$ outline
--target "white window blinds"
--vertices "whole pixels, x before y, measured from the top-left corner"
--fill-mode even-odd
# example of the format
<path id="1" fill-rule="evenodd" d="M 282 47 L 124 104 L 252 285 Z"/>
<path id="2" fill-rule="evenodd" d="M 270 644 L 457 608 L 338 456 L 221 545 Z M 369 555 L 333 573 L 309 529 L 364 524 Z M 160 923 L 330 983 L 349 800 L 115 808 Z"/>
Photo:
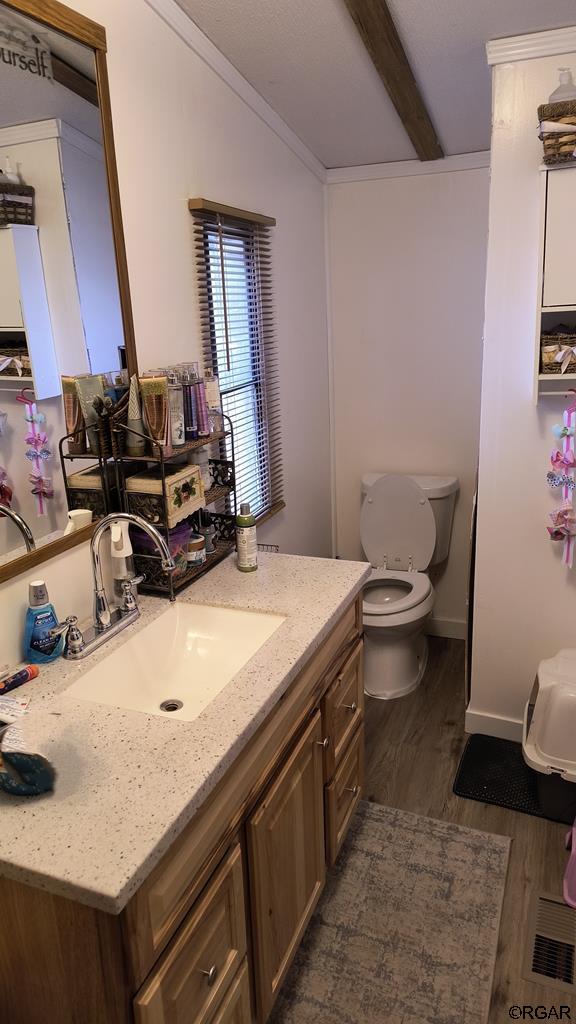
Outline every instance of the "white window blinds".
<path id="1" fill-rule="evenodd" d="M 282 461 L 278 369 L 273 314 L 270 225 L 205 209 L 195 209 L 191 201 L 190 206 L 193 211 L 205 366 L 211 366 L 219 379 L 224 410 L 233 423 L 238 503 L 249 502 L 253 514 L 260 517 L 282 508 Z"/>

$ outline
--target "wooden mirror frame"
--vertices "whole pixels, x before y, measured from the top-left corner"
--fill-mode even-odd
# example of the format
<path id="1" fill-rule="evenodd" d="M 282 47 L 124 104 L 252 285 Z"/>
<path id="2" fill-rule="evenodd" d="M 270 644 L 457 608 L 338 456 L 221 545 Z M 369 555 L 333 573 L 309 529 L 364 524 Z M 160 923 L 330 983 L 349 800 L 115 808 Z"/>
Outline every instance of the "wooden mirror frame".
<path id="1" fill-rule="evenodd" d="M 106 58 L 106 35 L 104 27 L 76 12 L 56 0 L 2 0 L 3 6 L 30 17 L 94 50 L 98 101 L 101 119 L 105 161 L 121 308 L 128 372 L 130 376 L 138 372 L 129 283 L 116 163 Z M 95 523 L 76 532 L 61 538 L 0 566 L 0 584 L 25 572 L 59 554 L 90 539 Z"/>

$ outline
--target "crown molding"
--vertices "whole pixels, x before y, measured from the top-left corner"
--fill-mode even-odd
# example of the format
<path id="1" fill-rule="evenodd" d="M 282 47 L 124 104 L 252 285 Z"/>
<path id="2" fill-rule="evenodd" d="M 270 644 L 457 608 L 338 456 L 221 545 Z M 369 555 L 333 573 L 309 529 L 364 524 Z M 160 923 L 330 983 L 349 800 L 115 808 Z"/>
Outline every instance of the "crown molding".
<path id="1" fill-rule="evenodd" d="M 103 148 L 100 143 L 71 126 L 61 119 L 43 119 L 45 120 L 0 128 L 0 146 L 9 146 L 55 139 L 65 141 L 93 157 L 99 160 L 103 160 Z"/>
<path id="2" fill-rule="evenodd" d="M 330 169 L 326 172 L 326 178 L 327 184 L 334 184 L 387 179 L 394 178 L 472 170 L 490 167 L 490 154 L 488 150 L 480 152 L 446 157 L 438 160 L 422 162 L 418 160 L 401 161 Z"/>
<path id="3" fill-rule="evenodd" d="M 487 63 L 493 65 L 564 54 L 576 53 L 576 26 L 562 28 L 492 40 L 486 44 Z"/>
<path id="4" fill-rule="evenodd" d="M 45 140 L 59 138 L 60 134 L 59 127 L 60 123 L 58 119 L 45 119 L 38 121 L 14 125 L 0 128 L 0 145 L 5 146 L 32 142 L 45 141 Z"/>
<path id="5" fill-rule="evenodd" d="M 214 71 L 232 90 L 288 147 L 323 184 L 326 179 L 326 170 L 324 166 L 306 145 L 210 40 L 178 5 L 174 0 L 144 0 L 158 15 L 200 59 Z"/>

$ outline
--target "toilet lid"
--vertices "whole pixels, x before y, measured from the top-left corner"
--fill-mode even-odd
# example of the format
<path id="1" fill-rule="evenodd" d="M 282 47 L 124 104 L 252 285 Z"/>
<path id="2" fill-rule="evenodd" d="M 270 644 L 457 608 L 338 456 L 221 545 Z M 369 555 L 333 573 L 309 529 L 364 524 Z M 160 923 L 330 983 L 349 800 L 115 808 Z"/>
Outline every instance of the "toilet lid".
<path id="1" fill-rule="evenodd" d="M 436 540 L 435 520 L 431 505 L 422 490 L 410 477 L 393 474 L 389 474 L 379 478 L 367 491 L 362 507 L 360 519 L 360 534 L 362 546 L 367 557 L 373 566 L 383 566 L 385 561 L 389 569 L 408 570 L 412 558 L 412 568 L 421 571 L 427 568 L 432 557 Z"/>

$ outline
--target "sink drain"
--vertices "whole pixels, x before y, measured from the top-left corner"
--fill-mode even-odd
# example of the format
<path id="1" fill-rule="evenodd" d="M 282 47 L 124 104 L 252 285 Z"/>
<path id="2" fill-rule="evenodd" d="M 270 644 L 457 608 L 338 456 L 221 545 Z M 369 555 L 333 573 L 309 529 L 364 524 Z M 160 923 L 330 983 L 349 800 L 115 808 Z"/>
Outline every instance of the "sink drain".
<path id="1" fill-rule="evenodd" d="M 177 699 L 167 699 L 160 704 L 160 710 L 167 712 L 174 712 L 181 709 L 183 706 L 183 702 Z"/>

